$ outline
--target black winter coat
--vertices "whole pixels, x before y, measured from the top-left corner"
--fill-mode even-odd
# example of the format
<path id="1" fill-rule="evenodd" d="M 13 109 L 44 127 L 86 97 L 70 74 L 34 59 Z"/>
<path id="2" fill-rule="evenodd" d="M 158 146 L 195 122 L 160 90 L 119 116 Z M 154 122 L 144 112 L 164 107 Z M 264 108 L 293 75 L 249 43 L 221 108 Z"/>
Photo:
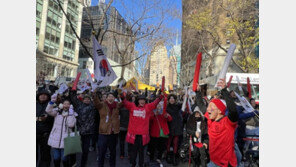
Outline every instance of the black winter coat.
<path id="1" fill-rule="evenodd" d="M 40 103 L 38 100 L 36 103 L 36 117 L 41 117 L 45 115 L 46 113 L 47 117 L 45 121 L 36 121 L 36 133 L 39 134 L 50 133 L 53 126 L 54 118 L 48 115 L 47 114 L 45 110 L 47 106 L 48 102 L 48 101 L 44 103 Z"/>
<path id="2" fill-rule="evenodd" d="M 168 122 L 169 128 L 169 135 L 174 136 L 182 135 L 183 134 L 183 130 L 182 125 L 183 125 L 183 121 L 181 113 L 181 109 L 182 105 L 180 104 L 168 104 L 167 107 L 167 113 L 171 115 L 172 117 L 172 121 L 170 122 Z"/>
<path id="3" fill-rule="evenodd" d="M 71 91 L 70 93 L 70 97 L 74 108 L 74 111 L 79 115 L 76 117 L 77 121 L 77 127 L 81 135 L 95 134 L 98 130 L 98 113 L 94 106 L 92 102 L 89 104 L 88 105 L 79 100 L 76 95 L 76 92 Z"/>
<path id="4" fill-rule="evenodd" d="M 125 129 L 127 130 L 129 122 L 129 109 L 128 111 L 125 107 L 121 107 L 119 110 L 120 118 L 120 129 L 124 130 Z"/>
<path id="5" fill-rule="evenodd" d="M 209 140 L 207 130 L 207 124 L 205 118 L 196 118 L 195 115 L 196 112 L 195 112 L 191 114 L 188 119 L 186 127 L 187 133 L 193 137 L 191 138 L 195 138 L 197 139 L 195 134 L 197 129 L 197 122 L 201 122 L 200 128 L 201 130 L 201 142 L 204 143 L 208 144 Z"/>

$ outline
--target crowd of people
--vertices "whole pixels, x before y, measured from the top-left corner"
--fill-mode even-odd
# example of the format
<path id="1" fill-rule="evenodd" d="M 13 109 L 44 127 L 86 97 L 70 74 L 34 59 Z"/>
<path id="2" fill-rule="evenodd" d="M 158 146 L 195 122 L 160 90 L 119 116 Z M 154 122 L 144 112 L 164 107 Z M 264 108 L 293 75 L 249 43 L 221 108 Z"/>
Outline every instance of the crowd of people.
<path id="1" fill-rule="evenodd" d="M 49 167 L 52 162 L 57 167 L 87 166 L 89 152 L 93 150 L 97 151 L 97 163 L 99 167 L 103 167 L 107 156 L 111 167 L 120 166 L 116 160 L 116 156 L 120 156 L 120 159 L 128 158 L 132 167 L 137 166 L 141 167 L 146 165 L 145 156 L 149 156 L 150 164 L 161 164 L 165 161 L 169 164 L 176 166 L 185 160 L 197 167 L 201 166 L 218 167 L 239 166 L 243 163 L 246 143 L 245 139 L 247 135 L 259 135 L 258 120 L 259 108 L 254 99 L 248 99 L 255 110 L 251 112 L 246 112 L 233 91 L 227 88 L 225 80 L 221 79 L 218 84 L 222 89 L 214 97 L 203 96 L 198 86 L 190 106 L 182 107 L 183 101 L 188 95 L 171 91 L 169 95 L 159 89 L 152 92 L 127 89 L 116 88 L 108 91 L 98 88 L 93 91 L 89 89 L 84 91 L 72 90 L 72 85 L 68 83 L 68 88 L 65 92 L 57 94 L 58 87 L 52 82 L 45 84 L 38 84 L 36 98 L 36 146 L 37 166 L 44 167 Z M 75 127 L 78 129 L 81 141 L 82 154 L 79 163 L 75 154 L 64 155 L 64 140 L 70 132 L 74 132 Z M 118 140 L 120 153 L 116 152 Z"/>

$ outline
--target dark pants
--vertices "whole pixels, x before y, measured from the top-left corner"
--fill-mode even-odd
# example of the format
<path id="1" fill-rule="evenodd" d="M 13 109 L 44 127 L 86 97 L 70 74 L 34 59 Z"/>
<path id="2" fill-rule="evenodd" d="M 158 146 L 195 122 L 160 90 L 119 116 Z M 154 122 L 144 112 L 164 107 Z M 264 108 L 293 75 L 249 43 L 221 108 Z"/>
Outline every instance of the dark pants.
<path id="1" fill-rule="evenodd" d="M 90 143 L 93 137 L 93 135 L 81 135 L 82 152 L 81 163 L 81 167 L 85 167 L 87 163 L 88 155 L 89 151 Z"/>
<path id="2" fill-rule="evenodd" d="M 133 167 L 137 166 L 136 165 L 136 161 L 138 153 L 139 155 L 139 163 L 138 161 L 139 167 L 142 167 L 144 164 L 144 148 L 142 140 L 142 135 L 136 135 L 134 144 L 129 145 L 131 146 L 130 158 L 130 162 Z"/>
<path id="3" fill-rule="evenodd" d="M 99 134 L 98 139 L 98 166 L 100 167 L 104 167 L 104 162 L 105 156 L 107 149 L 108 148 L 110 152 L 110 157 L 109 161 L 110 167 L 115 167 L 116 161 L 116 149 L 118 134 L 114 134 L 106 135 Z"/>
<path id="4" fill-rule="evenodd" d="M 159 137 L 160 138 L 151 137 L 151 140 L 149 144 L 150 144 L 150 160 L 154 160 L 154 156 L 156 151 L 157 151 L 157 159 L 161 160 L 162 156 L 163 153 L 165 149 L 165 145 L 167 140 L 167 138 Z"/>
<path id="5" fill-rule="evenodd" d="M 127 132 L 128 131 L 120 131 L 119 135 L 120 145 L 120 156 L 125 156 L 125 145 L 126 141 L 125 140 Z M 130 156 L 130 145 L 128 142 L 128 156 Z"/>
<path id="6" fill-rule="evenodd" d="M 199 148 L 195 146 L 193 146 L 194 149 L 192 153 L 192 157 L 194 161 L 194 165 L 195 167 L 199 167 L 201 165 L 202 167 L 206 167 L 207 161 L 207 157 L 206 150 L 204 146 L 200 148 Z"/>
<path id="7" fill-rule="evenodd" d="M 51 147 L 46 143 L 48 143 L 49 133 L 46 133 L 42 134 L 36 134 L 36 159 L 37 167 L 50 167 L 51 157 Z M 40 160 L 38 165 L 38 163 L 39 155 L 38 150 L 40 147 Z"/>
<path id="8" fill-rule="evenodd" d="M 178 148 L 178 142 L 179 136 L 169 136 L 167 147 L 167 152 L 170 152 L 170 147 L 172 142 L 173 144 L 173 150 L 174 154 L 177 154 Z"/>

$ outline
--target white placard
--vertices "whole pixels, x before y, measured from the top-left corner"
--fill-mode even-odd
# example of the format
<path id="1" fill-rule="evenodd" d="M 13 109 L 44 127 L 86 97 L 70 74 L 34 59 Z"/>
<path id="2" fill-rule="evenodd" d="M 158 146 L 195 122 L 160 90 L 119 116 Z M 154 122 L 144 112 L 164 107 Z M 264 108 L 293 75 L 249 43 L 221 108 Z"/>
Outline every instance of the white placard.
<path id="1" fill-rule="evenodd" d="M 63 83 L 59 86 L 61 87 L 58 89 L 58 94 L 62 95 L 68 88 L 67 84 Z"/>

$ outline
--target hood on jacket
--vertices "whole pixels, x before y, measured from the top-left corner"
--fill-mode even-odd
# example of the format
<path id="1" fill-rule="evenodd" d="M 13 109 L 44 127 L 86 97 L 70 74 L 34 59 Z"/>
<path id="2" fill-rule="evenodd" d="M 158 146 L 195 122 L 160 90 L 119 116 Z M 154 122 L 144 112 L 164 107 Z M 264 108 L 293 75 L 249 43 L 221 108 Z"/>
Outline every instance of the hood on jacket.
<path id="1" fill-rule="evenodd" d="M 48 90 L 43 89 L 39 91 L 38 90 L 36 97 L 36 99 L 39 103 L 39 96 L 43 94 L 47 95 L 48 97 L 48 101 L 49 101 L 51 97 L 50 98 L 50 94 Z"/>
<path id="2" fill-rule="evenodd" d="M 203 114 L 198 106 L 195 106 L 194 111 L 193 109 L 193 114 L 197 113 L 195 112 L 201 113 L 199 114 L 203 117 L 201 118 L 204 118 L 204 115 Z"/>

